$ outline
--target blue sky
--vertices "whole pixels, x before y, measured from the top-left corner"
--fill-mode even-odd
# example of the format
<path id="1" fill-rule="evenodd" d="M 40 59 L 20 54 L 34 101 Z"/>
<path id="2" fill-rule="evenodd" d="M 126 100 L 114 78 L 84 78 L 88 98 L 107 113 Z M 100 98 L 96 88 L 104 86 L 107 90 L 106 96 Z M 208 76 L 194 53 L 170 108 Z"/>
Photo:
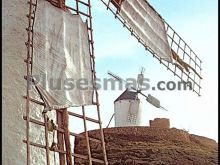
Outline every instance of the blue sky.
<path id="1" fill-rule="evenodd" d="M 149 0 L 150 3 L 190 46 L 194 51 L 202 60 L 203 69 L 202 74 L 204 79 L 202 82 L 202 96 L 198 98 L 197 94 L 190 91 L 150 91 L 145 93 L 150 93 L 160 99 L 162 105 L 168 109 L 168 112 L 161 111 L 153 107 L 143 100 L 142 102 L 143 116 L 143 125 L 148 125 L 148 121 L 157 117 L 166 117 L 170 119 L 171 127 L 188 130 L 190 133 L 208 137 L 218 140 L 218 107 L 217 95 L 218 85 L 217 65 L 218 53 L 217 40 L 218 32 L 217 30 L 218 26 L 217 22 L 218 18 L 218 1 L 216 0 L 155 0 Z M 108 77 L 107 72 L 109 70 L 125 78 L 130 77 L 136 78 L 139 71 L 140 66 L 145 66 L 145 77 L 149 78 L 152 83 L 162 80 L 167 81 L 178 81 L 178 79 L 168 72 L 165 67 L 161 66 L 157 60 L 144 50 L 143 46 L 139 44 L 121 24 L 106 8 L 99 0 L 92 0 L 93 23 L 96 61 L 96 66 L 97 76 L 100 78 Z M 114 111 L 113 101 L 123 92 L 118 90 L 112 91 L 107 91 L 99 91 L 103 128 L 107 125 L 110 118 Z"/>

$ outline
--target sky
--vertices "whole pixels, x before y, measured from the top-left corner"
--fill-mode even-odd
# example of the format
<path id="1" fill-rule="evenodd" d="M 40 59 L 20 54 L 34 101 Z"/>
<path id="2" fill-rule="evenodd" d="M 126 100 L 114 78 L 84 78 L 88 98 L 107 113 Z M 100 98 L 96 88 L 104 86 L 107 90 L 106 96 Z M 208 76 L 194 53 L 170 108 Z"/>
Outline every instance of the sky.
<path id="1" fill-rule="evenodd" d="M 156 118 L 170 118 L 171 127 L 187 130 L 189 133 L 207 137 L 218 141 L 218 68 L 218 37 L 218 0 L 165 0 L 148 0 L 149 2 L 175 30 L 188 44 L 199 57 L 203 61 L 202 66 L 202 84 L 201 97 L 191 91 L 150 91 L 146 91 L 159 99 L 161 103 L 168 111 L 158 110 L 141 98 L 142 105 L 142 126 L 149 126 L 149 120 Z M 134 37 L 132 37 L 127 29 L 123 28 L 120 22 L 116 20 L 111 12 L 107 10 L 100 0 L 91 0 L 92 6 L 94 37 L 94 41 L 96 61 L 96 72 L 98 78 L 109 78 L 106 71 L 111 71 L 124 78 L 136 78 L 142 65 L 145 69 L 145 77 L 150 79 L 152 85 L 159 81 L 178 81 L 178 78 L 171 73 L 146 51 L 142 45 L 138 43 Z M 106 127 L 114 111 L 114 100 L 124 91 L 118 90 L 113 90 L 99 90 L 99 98 L 101 106 L 101 116 L 104 128 Z M 114 128 L 114 120 L 110 126 Z"/>

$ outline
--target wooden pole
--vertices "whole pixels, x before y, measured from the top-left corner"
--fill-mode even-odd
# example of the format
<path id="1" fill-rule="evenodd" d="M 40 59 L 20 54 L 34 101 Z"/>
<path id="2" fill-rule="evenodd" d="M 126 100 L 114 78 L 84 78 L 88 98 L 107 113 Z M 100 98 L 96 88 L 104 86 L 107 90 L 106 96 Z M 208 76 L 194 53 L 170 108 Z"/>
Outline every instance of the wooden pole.
<path id="1" fill-rule="evenodd" d="M 58 149 L 64 151 L 64 142 L 63 133 L 62 133 L 58 131 L 57 132 L 57 145 Z M 63 112 L 58 110 L 56 111 L 57 121 L 58 128 L 62 128 L 63 130 Z M 65 165 L 65 154 L 61 153 L 59 153 L 59 159 L 60 165 Z"/>
<path id="2" fill-rule="evenodd" d="M 66 157 L 67 165 L 72 165 L 72 155 L 71 148 L 70 137 L 70 133 L 68 127 L 69 122 L 68 113 L 67 109 L 62 109 L 63 111 L 63 121 L 64 137 L 65 141 L 66 153 Z"/>

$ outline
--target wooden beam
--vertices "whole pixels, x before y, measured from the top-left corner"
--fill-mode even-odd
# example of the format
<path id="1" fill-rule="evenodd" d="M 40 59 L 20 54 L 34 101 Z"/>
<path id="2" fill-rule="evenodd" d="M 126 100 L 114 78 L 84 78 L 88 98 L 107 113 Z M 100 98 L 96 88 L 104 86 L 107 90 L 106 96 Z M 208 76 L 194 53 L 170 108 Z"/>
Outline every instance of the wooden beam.
<path id="1" fill-rule="evenodd" d="M 71 149 L 70 136 L 69 127 L 68 129 L 69 122 L 69 118 L 67 109 L 63 109 L 63 121 L 64 137 L 65 141 L 66 153 L 66 157 L 67 165 L 72 165 L 72 154 Z"/>
<path id="2" fill-rule="evenodd" d="M 57 131 L 57 144 L 58 150 L 60 150 L 64 151 L 64 140 L 63 133 L 62 133 L 59 131 Z M 63 128 L 63 112 L 61 111 L 56 111 L 57 122 L 58 128 Z M 61 153 L 59 153 L 59 159 L 60 165 L 65 165 L 65 154 Z"/>

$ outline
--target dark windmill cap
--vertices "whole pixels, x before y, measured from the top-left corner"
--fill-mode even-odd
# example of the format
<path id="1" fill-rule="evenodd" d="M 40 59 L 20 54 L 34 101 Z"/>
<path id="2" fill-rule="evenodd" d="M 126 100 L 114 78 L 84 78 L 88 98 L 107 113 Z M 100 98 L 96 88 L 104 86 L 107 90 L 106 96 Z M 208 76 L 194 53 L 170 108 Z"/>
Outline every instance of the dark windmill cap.
<path id="1" fill-rule="evenodd" d="M 139 100 L 138 95 L 137 97 L 138 93 L 134 91 L 130 91 L 126 89 L 114 102 L 114 103 L 121 100 Z"/>

